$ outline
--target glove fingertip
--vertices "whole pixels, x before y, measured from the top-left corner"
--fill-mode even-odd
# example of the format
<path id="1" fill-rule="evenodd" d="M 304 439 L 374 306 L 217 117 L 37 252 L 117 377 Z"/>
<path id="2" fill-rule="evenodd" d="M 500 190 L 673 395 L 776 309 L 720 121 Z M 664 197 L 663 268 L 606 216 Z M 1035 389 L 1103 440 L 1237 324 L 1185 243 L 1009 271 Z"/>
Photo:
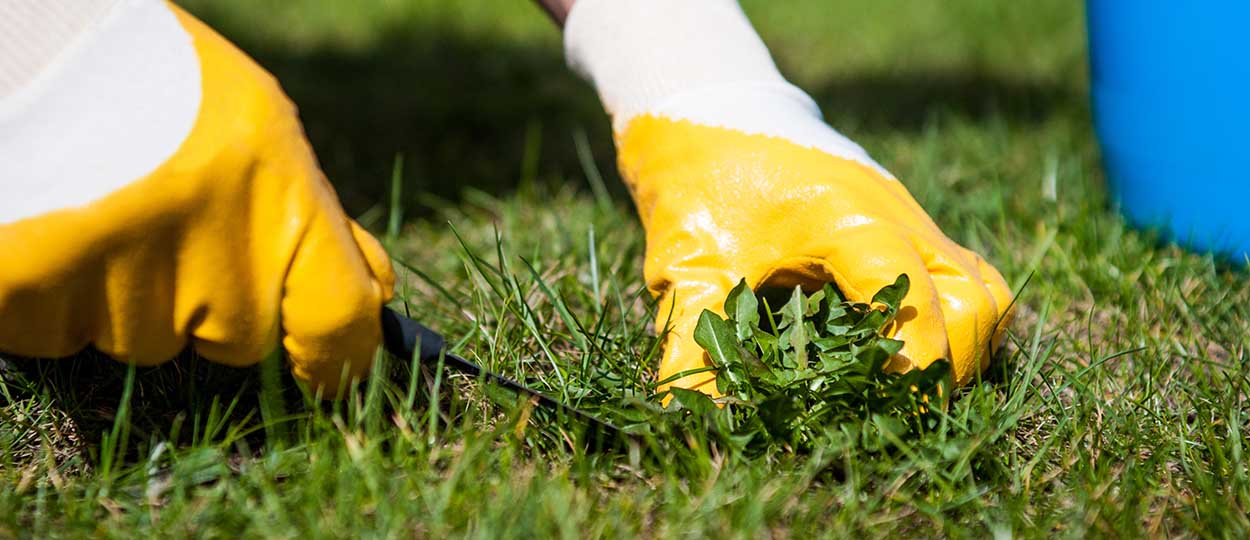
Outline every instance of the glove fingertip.
<path id="1" fill-rule="evenodd" d="M 365 376 L 371 367 L 374 354 L 381 340 L 380 329 L 375 332 L 359 328 L 352 328 L 350 338 L 342 339 L 309 338 L 291 334 L 284 337 L 283 344 L 290 358 L 291 370 L 294 377 L 305 384 L 314 394 L 327 399 L 339 399 L 348 387 Z"/>
<path id="2" fill-rule="evenodd" d="M 384 303 L 392 298 L 396 278 L 389 255 L 378 240 L 355 221 L 356 220 L 348 220 L 353 237 L 363 256 L 370 270 L 380 287 Z"/>
<path id="3" fill-rule="evenodd" d="M 291 360 L 293 374 L 324 397 L 332 397 L 346 388 L 343 384 L 367 374 L 381 340 L 380 310 L 392 292 L 389 285 L 381 283 L 390 275 L 388 263 L 382 276 L 375 276 L 361 258 L 376 259 L 385 252 L 377 245 L 360 249 L 342 237 L 345 231 L 330 230 L 322 234 L 308 235 L 286 278 L 281 306 L 283 341 Z"/>

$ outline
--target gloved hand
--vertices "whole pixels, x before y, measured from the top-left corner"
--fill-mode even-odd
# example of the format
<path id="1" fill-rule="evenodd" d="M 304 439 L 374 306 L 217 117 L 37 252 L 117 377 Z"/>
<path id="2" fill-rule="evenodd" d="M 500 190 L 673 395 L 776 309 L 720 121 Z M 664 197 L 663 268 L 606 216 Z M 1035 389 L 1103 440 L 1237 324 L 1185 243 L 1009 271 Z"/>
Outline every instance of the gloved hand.
<path id="1" fill-rule="evenodd" d="M 331 397 L 344 377 L 359 377 L 368 369 L 380 339 L 380 309 L 390 297 L 394 277 L 384 248 L 344 214 L 335 193 L 320 170 L 292 105 L 273 78 L 228 42 L 179 8 L 159 2 L 125 0 L 111 3 L 108 14 L 32 82 L 4 100 L 0 120 L 0 280 L 0 351 L 32 357 L 65 357 L 91 345 L 119 360 L 149 366 L 169 359 L 189 344 L 209 360 L 235 366 L 255 364 L 282 345 L 288 352 L 295 376 Z"/>
<path id="2" fill-rule="evenodd" d="M 826 125 L 812 99 L 781 77 L 764 46 L 734 0 L 578 0 L 566 23 L 566 52 L 571 65 L 594 83 L 613 120 L 620 171 L 632 194 L 646 232 L 647 251 L 644 272 L 649 288 L 660 297 L 657 328 L 670 328 L 660 368 L 659 379 L 710 364 L 692 335 L 702 310 L 721 312 L 725 297 L 742 277 L 754 288 L 763 285 L 815 287 L 833 281 L 851 300 L 863 302 L 904 272 L 912 283 L 892 333 L 906 345 L 888 367 L 898 370 L 927 366 L 940 357 L 951 360 L 956 383 L 964 383 L 986 366 L 1012 296 L 1001 275 L 981 257 L 949 240 L 896 179 L 869 158 L 861 148 Z M 675 384 L 716 395 L 713 373 L 681 377 Z"/>

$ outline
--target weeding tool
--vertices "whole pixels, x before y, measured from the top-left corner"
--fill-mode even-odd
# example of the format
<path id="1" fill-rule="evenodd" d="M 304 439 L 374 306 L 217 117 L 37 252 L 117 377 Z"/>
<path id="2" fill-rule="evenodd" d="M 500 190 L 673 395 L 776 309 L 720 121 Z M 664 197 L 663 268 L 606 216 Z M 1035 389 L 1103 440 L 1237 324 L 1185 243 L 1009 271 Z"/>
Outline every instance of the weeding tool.
<path id="1" fill-rule="evenodd" d="M 423 364 L 436 365 L 441 355 L 443 365 L 452 370 L 485 380 L 491 383 L 530 397 L 540 407 L 578 419 L 585 423 L 592 432 L 587 433 L 591 441 L 598 441 L 600 445 L 618 438 L 621 432 L 618 427 L 593 415 L 552 398 L 513 379 L 491 372 L 464 358 L 446 351 L 446 341 L 441 335 L 427 327 L 385 306 L 382 312 L 382 325 L 384 345 L 388 352 L 400 358 L 416 358 Z"/>

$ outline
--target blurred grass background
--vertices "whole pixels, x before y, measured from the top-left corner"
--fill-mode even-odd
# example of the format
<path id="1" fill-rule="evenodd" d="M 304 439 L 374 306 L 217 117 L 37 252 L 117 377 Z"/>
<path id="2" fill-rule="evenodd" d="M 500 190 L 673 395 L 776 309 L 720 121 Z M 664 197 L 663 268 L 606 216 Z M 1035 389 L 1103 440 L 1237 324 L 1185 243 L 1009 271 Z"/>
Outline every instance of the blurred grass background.
<path id="1" fill-rule="evenodd" d="M 608 123 L 592 89 L 564 67 L 560 32 L 537 7 L 523 0 L 222 1 L 192 0 L 184 5 L 271 69 L 298 105 L 320 159 L 351 209 L 360 212 L 386 198 L 392 157 L 403 153 L 411 203 L 423 192 L 454 199 L 465 185 L 494 192 L 514 187 L 522 177 L 523 152 L 537 132 L 541 135 L 541 158 L 531 175 L 547 182 L 573 181 L 581 171 L 571 136 L 584 129 L 601 169 L 610 178 L 615 177 Z M 880 155 L 944 117 L 973 121 L 1000 120 L 1007 130 L 1023 134 L 1058 120 L 1080 124 L 1086 120 L 1083 20 L 1078 2 L 1050 0 L 1031 4 L 1027 10 L 1002 1 L 933 3 L 797 0 L 784 3 L 749 0 L 743 4 L 786 75 L 816 98 L 832 124 Z"/>
<path id="2" fill-rule="evenodd" d="M 457 391 L 432 392 L 429 379 L 371 379 L 367 392 L 336 405 L 305 406 L 277 416 L 257 403 L 258 375 L 184 363 L 138 373 L 129 409 L 119 406 L 126 369 L 95 357 L 33 384 L 0 384 L 0 537 L 433 537 L 1002 538 L 1247 537 L 1250 488 L 1243 441 L 1250 427 L 1250 356 L 1246 354 L 1250 287 L 1244 271 L 1157 242 L 1152 234 L 1128 229 L 1108 204 L 1089 118 L 1081 1 L 743 0 L 744 7 L 787 76 L 814 96 L 831 124 L 856 140 L 903 181 L 949 236 L 988 257 L 1021 293 L 1009 343 L 984 382 L 961 390 L 944 428 L 914 441 L 893 440 L 869 423 L 846 427 L 817 453 L 749 459 L 707 450 L 703 440 L 663 440 L 628 456 L 602 457 L 567 452 L 557 429 L 516 427 L 519 411 L 503 407 L 463 380 L 448 381 Z M 271 69 L 297 104 L 319 158 L 350 212 L 382 237 L 395 257 L 425 275 L 401 268 L 400 303 L 451 338 L 464 355 L 576 402 L 639 386 L 656 363 L 641 269 L 643 240 L 629 201 L 616 175 L 608 122 L 592 90 L 564 68 L 559 31 L 526 0 L 193 0 L 181 3 Z M 399 154 L 402 219 L 390 228 L 393 171 Z M 562 308 L 588 327 L 595 349 L 563 320 Z M 552 378 L 551 365 L 566 370 L 568 385 Z"/>

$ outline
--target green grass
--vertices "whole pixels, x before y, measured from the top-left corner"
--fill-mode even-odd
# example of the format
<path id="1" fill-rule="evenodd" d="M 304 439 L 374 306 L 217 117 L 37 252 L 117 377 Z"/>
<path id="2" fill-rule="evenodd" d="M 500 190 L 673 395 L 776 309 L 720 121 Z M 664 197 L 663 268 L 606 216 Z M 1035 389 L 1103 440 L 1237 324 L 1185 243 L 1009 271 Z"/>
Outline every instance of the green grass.
<path id="1" fill-rule="evenodd" d="M 986 255 L 1022 293 L 1007 347 L 983 380 L 958 392 L 939 428 L 905 439 L 871 421 L 846 425 L 811 453 L 750 457 L 713 445 L 697 434 L 659 434 L 623 454 L 589 455 L 565 445 L 576 426 L 522 421 L 526 408 L 460 377 L 388 359 L 359 393 L 338 404 L 306 404 L 286 379 L 214 367 L 189 356 L 162 368 L 130 371 L 101 358 L 18 366 L 0 389 L 0 538 L 196 536 L 209 538 L 608 537 L 1246 537 L 1250 532 L 1250 492 L 1245 443 L 1250 426 L 1247 338 L 1250 285 L 1245 272 L 1156 242 L 1152 235 L 1129 229 L 1109 207 L 1087 114 L 1082 9 L 1076 0 L 1016 4 L 967 0 L 927 4 L 904 1 L 744 1 L 785 72 L 816 97 L 828 118 L 901 178 L 950 237 Z M 198 0 L 188 6 L 273 70 L 300 106 L 310 137 L 350 211 L 380 235 L 390 226 L 393 169 L 405 221 L 385 236 L 394 256 L 425 275 L 401 270 L 400 298 L 417 317 L 450 337 L 459 353 L 578 404 L 646 396 L 657 361 L 649 305 L 641 280 L 642 234 L 614 171 L 609 129 L 591 90 L 563 70 L 558 34 L 536 9 L 520 0 L 292 1 Z"/>

